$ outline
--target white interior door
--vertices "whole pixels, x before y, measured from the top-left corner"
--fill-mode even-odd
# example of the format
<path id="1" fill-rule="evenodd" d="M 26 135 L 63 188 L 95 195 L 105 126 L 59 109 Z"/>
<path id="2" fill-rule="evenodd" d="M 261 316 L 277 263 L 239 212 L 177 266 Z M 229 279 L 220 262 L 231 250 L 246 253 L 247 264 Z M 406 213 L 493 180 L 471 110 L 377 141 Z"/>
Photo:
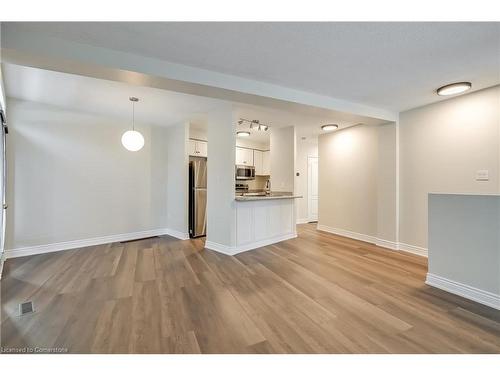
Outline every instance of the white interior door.
<path id="1" fill-rule="evenodd" d="M 308 157 L 308 218 L 309 222 L 318 220 L 318 157 Z"/>

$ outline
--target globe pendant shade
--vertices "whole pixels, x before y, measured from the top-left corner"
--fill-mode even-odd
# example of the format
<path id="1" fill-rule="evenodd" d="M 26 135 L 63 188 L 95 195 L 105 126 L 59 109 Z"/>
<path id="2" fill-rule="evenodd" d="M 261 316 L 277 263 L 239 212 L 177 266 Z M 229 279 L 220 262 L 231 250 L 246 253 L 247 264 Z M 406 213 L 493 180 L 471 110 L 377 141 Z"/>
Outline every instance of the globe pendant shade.
<path id="1" fill-rule="evenodd" d="M 134 130 L 130 130 L 125 132 L 122 136 L 121 141 L 123 145 L 127 150 L 132 151 L 137 151 L 141 149 L 144 145 L 144 138 L 140 132 Z"/>

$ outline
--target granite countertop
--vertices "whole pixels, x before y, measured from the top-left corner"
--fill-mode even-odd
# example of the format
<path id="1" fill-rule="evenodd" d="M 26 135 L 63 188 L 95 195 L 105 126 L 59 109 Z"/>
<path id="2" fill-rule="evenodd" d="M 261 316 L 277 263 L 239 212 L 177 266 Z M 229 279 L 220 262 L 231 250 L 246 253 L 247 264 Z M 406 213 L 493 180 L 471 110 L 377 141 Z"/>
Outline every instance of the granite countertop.
<path id="1" fill-rule="evenodd" d="M 289 199 L 302 198 L 302 196 L 298 195 L 293 195 L 293 193 L 289 192 L 270 192 L 265 195 L 244 195 L 241 193 L 236 193 L 235 200 L 238 201 L 249 201 L 262 200 L 285 199 Z"/>

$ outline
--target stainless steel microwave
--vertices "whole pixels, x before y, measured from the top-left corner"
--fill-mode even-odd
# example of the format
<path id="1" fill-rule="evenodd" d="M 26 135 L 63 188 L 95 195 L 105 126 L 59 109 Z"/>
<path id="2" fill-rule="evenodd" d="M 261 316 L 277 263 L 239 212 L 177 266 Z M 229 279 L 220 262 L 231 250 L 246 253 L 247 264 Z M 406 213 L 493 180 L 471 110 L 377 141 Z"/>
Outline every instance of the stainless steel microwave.
<path id="1" fill-rule="evenodd" d="M 254 180 L 255 178 L 255 168 L 254 166 L 240 165 L 236 165 L 235 172 L 235 176 L 236 180 Z"/>

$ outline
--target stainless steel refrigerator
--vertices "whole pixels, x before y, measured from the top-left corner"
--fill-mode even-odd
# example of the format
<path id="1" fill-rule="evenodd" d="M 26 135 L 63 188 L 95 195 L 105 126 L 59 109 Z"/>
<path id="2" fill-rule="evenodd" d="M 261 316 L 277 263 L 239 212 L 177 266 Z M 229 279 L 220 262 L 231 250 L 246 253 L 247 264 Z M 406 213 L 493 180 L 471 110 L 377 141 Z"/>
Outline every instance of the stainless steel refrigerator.
<path id="1" fill-rule="evenodd" d="M 190 157 L 189 160 L 189 231 L 190 237 L 198 237 L 206 235 L 206 221 L 207 183 L 207 159 L 200 157 Z"/>

